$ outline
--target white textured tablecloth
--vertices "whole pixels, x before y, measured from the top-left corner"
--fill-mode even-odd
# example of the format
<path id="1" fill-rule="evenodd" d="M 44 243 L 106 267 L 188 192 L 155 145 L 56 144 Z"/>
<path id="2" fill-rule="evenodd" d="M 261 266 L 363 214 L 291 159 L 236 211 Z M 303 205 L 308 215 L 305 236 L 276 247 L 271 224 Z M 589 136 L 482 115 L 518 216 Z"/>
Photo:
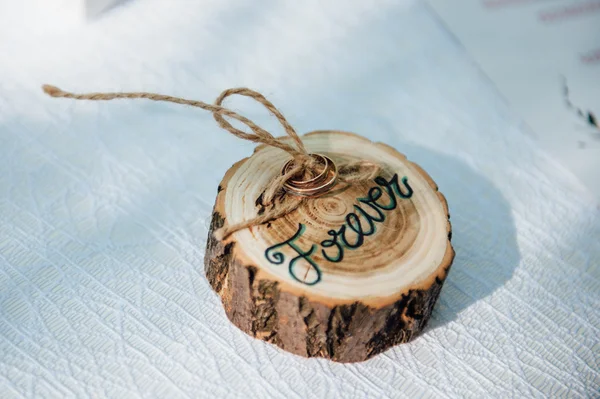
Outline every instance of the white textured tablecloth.
<path id="1" fill-rule="evenodd" d="M 89 25 L 65 25 L 47 2 L 28 0 L 0 4 L 0 397 L 165 397 L 287 397 L 361 398 L 368 397 L 598 397 L 600 386 L 600 212 L 596 202 L 565 169 L 537 148 L 521 122 L 425 4 L 404 1 L 184 1 L 138 0 L 127 3 Z M 231 325 L 202 273 L 208 221 L 218 182 L 231 163 L 250 154 L 254 146 L 222 132 L 207 112 L 180 106 L 139 101 L 88 103 L 46 98 L 38 88 L 45 82 L 73 91 L 146 90 L 211 101 L 225 88 L 245 85 L 265 93 L 299 130 L 345 129 L 394 146 L 428 170 L 449 200 L 457 256 L 425 334 L 362 364 L 342 365 L 323 360 L 295 357 L 245 335 Z M 228 104 L 279 134 L 281 129 L 262 109 L 246 100 L 232 99 Z"/>

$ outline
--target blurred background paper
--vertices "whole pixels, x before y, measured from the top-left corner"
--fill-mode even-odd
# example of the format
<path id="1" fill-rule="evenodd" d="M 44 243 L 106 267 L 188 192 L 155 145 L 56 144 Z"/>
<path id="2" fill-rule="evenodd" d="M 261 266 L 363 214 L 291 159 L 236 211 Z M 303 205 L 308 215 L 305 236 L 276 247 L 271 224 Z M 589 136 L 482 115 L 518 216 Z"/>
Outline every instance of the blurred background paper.
<path id="1" fill-rule="evenodd" d="M 596 197 L 600 199 L 600 129 L 592 123 L 600 117 L 600 1 L 520 0 L 464 0 L 459 3 L 442 0 L 428 0 L 432 8 L 494 83 L 514 111 L 519 113 L 540 145 L 567 167 L 589 188 Z M 581 115 L 569 106 L 565 96 L 564 81 L 567 85 L 570 100 L 574 106 L 582 111 Z"/>
<path id="2" fill-rule="evenodd" d="M 30 29 L 46 32 L 53 32 L 79 27 L 89 21 L 98 18 L 105 12 L 122 3 L 128 0 L 21 0 L 19 1 L 0 1 L 0 16 L 4 17 L 9 16 L 11 21 L 20 23 Z M 50 24 L 55 25 L 49 29 Z"/>
<path id="3" fill-rule="evenodd" d="M 85 4 L 84 3 L 85 10 L 85 14 L 88 18 L 92 18 L 96 17 L 101 14 L 101 13 L 122 2 L 126 0 L 83 0 Z"/>

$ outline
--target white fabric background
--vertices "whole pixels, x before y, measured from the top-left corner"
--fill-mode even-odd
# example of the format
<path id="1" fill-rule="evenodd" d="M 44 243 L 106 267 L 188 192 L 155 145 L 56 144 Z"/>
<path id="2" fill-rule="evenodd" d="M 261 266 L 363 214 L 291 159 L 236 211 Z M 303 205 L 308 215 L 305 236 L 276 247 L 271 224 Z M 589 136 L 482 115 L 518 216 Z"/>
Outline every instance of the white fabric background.
<path id="1" fill-rule="evenodd" d="M 0 398 L 125 397 L 311 397 L 340 398 L 389 397 L 595 397 L 600 390 L 600 211 L 597 204 L 572 176 L 533 144 L 519 119 L 425 5 L 408 1 L 184 1 L 139 0 L 128 2 L 91 24 L 65 23 L 48 2 L 30 0 L 0 3 Z M 226 87 L 249 86 L 266 94 L 301 132 L 328 128 L 352 131 L 394 146 L 428 170 L 447 197 L 451 211 L 457 257 L 426 332 L 417 339 L 360 364 L 342 365 L 323 360 L 298 358 L 244 335 L 230 324 L 202 272 L 208 221 L 218 182 L 231 163 L 250 154 L 254 146 L 220 131 L 210 115 L 197 109 L 141 101 L 88 103 L 46 98 L 38 87 L 49 82 L 72 91 L 146 90 L 211 101 Z M 275 132 L 282 132 L 263 110 L 248 101 L 235 99 L 227 103 Z"/>

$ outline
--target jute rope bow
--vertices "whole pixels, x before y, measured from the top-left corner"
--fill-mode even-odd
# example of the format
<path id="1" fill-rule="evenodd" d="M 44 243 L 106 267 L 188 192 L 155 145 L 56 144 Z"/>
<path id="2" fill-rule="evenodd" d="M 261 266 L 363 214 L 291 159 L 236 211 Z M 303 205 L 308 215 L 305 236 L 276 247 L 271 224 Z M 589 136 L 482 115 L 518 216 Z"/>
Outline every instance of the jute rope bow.
<path id="1" fill-rule="evenodd" d="M 285 151 L 291 155 L 293 159 L 292 167 L 286 172 L 271 180 L 262 195 L 262 205 L 268 208 L 265 212 L 249 220 L 222 227 L 215 234 L 218 239 L 222 239 L 235 232 L 251 226 L 257 226 L 282 217 L 292 212 L 309 199 L 287 193 L 283 189 L 284 184 L 292 178 L 308 179 L 315 176 L 320 172 L 314 158 L 306 149 L 301 139 L 279 110 L 260 93 L 246 88 L 234 88 L 223 91 L 213 104 L 171 96 L 144 92 L 125 92 L 76 94 L 64 91 L 54 86 L 44 85 L 42 90 L 51 97 L 85 100 L 103 101 L 117 99 L 132 99 L 141 98 L 157 101 L 169 102 L 197 107 L 212 112 L 214 118 L 221 128 L 242 139 L 278 148 Z M 231 110 L 221 106 L 225 98 L 235 94 L 250 97 L 265 106 L 269 112 L 275 116 L 281 124 L 294 145 L 288 143 L 287 137 L 277 138 L 245 117 Z M 380 170 L 379 166 L 367 161 L 359 161 L 338 165 L 338 182 L 349 183 L 369 180 L 375 178 Z M 254 133 L 247 133 L 236 128 L 226 121 L 224 117 L 230 117 L 246 125 Z"/>

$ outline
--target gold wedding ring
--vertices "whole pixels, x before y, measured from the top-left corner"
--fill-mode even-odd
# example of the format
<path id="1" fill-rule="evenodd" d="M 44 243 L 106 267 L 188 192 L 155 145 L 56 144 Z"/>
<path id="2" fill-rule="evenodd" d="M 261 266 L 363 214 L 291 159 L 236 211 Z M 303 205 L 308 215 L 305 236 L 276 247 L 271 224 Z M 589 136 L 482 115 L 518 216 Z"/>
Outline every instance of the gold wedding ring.
<path id="1" fill-rule="evenodd" d="M 304 180 L 294 176 L 284 183 L 284 187 L 285 191 L 291 194 L 304 197 L 315 197 L 325 193 L 334 186 L 337 180 L 337 168 L 335 164 L 330 158 L 320 154 L 308 154 L 316 161 L 319 171 L 314 177 Z M 294 160 L 289 160 L 284 166 L 281 173 L 284 175 L 290 171 L 294 166 Z"/>

